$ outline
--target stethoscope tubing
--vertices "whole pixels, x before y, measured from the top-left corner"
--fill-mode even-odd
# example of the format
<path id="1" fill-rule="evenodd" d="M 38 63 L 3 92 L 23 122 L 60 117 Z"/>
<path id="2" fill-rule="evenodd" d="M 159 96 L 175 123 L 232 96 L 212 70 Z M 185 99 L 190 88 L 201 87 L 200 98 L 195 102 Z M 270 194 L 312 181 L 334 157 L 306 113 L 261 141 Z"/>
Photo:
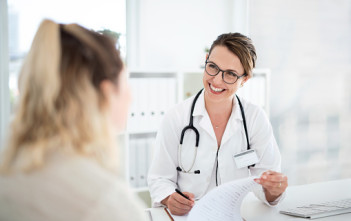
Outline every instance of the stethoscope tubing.
<path id="1" fill-rule="evenodd" d="M 202 92 L 203 90 L 202 88 L 197 94 L 194 99 L 192 103 L 190 114 L 189 125 L 183 128 L 182 133 L 181 131 L 180 143 L 178 149 L 178 157 L 179 167 L 175 168 L 180 172 L 189 173 L 200 174 L 200 170 L 195 170 L 197 171 L 191 172 L 191 171 L 195 163 L 197 154 L 198 144 L 199 146 L 200 135 L 197 129 L 193 125 L 193 114 L 194 108 L 198 98 Z M 194 131 L 196 136 L 195 151 L 192 163 L 189 169 L 185 170 L 182 164 L 181 157 L 181 153 L 185 131 L 190 130 Z M 238 96 L 236 95 L 235 95 L 238 101 L 241 113 L 243 120 L 243 122 L 245 133 L 247 144 L 247 150 L 250 150 L 250 146 L 247 129 L 245 113 L 241 102 Z M 256 165 L 251 165 L 247 167 L 249 168 L 255 166 Z M 218 151 L 217 153 L 217 158 L 218 156 Z"/>

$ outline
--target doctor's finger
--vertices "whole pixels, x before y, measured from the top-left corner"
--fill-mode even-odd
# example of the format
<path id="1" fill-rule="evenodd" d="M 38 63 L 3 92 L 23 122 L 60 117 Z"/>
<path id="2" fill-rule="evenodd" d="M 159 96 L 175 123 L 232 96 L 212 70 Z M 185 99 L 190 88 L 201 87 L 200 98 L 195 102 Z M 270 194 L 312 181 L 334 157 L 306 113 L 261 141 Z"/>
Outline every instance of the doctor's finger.
<path id="1" fill-rule="evenodd" d="M 168 207 L 172 213 L 173 214 L 178 215 L 176 214 L 180 214 L 182 215 L 188 213 L 191 209 L 192 207 L 187 205 L 181 204 L 178 202 L 174 200 L 169 202 Z"/>
<path id="2" fill-rule="evenodd" d="M 278 182 L 274 182 L 265 180 L 266 181 L 262 181 L 261 184 L 263 187 L 269 190 L 277 189 L 281 190 L 285 190 L 287 186 L 288 186 L 287 181 Z"/>
<path id="3" fill-rule="evenodd" d="M 265 175 L 265 176 L 276 175 L 283 175 L 281 173 L 271 170 L 267 170 L 269 171 L 264 171 L 266 172 L 262 173 L 261 177 Z"/>
<path id="4" fill-rule="evenodd" d="M 174 200 L 180 204 L 188 206 L 191 206 L 192 207 L 194 203 L 194 201 L 190 200 L 187 199 L 177 193 L 177 194 L 173 196 Z"/>
<path id="5" fill-rule="evenodd" d="M 192 208 L 188 209 L 180 209 L 176 207 L 168 207 L 168 208 L 173 215 L 184 215 L 188 213 L 191 209 Z"/>
<path id="6" fill-rule="evenodd" d="M 262 179 L 265 180 L 273 182 L 283 182 L 287 180 L 287 177 L 284 175 L 280 173 L 275 173 L 277 174 L 268 175 L 264 175 L 263 174 Z"/>
<path id="7" fill-rule="evenodd" d="M 183 215 L 187 213 L 193 208 L 187 205 L 182 204 L 176 201 L 174 198 L 170 197 L 167 206 L 169 210 L 170 210 L 172 214 L 177 215 Z"/>
<path id="8" fill-rule="evenodd" d="M 185 192 L 182 193 L 187 196 L 188 196 L 190 200 L 194 202 L 194 199 L 195 197 L 193 193 Z"/>
<path id="9" fill-rule="evenodd" d="M 173 202 L 172 206 L 177 209 L 179 210 L 186 211 L 191 211 L 189 210 L 193 207 L 191 206 L 185 205 L 180 203 L 176 201 L 174 202 Z"/>

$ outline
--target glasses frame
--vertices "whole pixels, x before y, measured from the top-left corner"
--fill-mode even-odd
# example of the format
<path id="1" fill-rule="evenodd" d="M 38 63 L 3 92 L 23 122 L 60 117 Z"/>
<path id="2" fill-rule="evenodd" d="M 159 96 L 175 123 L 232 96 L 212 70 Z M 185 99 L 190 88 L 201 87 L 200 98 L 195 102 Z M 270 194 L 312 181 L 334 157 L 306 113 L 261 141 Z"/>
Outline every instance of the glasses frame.
<path id="1" fill-rule="evenodd" d="M 205 71 L 208 75 L 212 76 L 216 76 L 217 75 L 221 72 L 222 72 L 222 80 L 227 84 L 235 84 L 238 80 L 239 79 L 244 76 L 247 76 L 245 72 L 244 74 L 240 76 L 238 75 L 234 72 L 226 70 L 223 70 L 218 67 L 218 65 L 211 61 L 208 61 L 208 59 L 206 59 L 205 64 Z M 224 72 L 228 72 L 226 71 L 231 72 L 238 78 L 234 81 L 236 82 L 230 83 L 226 82 L 224 79 Z M 218 70 L 218 72 L 217 73 L 213 75 L 208 73 L 208 70 L 207 72 L 206 67 L 208 63 L 210 63 L 216 66 Z"/>

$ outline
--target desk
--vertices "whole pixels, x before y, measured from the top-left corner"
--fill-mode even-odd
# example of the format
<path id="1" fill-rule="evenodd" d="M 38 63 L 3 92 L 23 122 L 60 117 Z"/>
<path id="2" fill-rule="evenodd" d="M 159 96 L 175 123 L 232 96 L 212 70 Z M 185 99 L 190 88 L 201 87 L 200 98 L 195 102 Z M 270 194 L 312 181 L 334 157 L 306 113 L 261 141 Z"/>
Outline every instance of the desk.
<path id="1" fill-rule="evenodd" d="M 278 213 L 280 209 L 292 207 L 303 204 L 315 203 L 319 202 L 336 200 L 346 198 L 351 198 L 351 179 L 343 179 L 345 180 L 340 180 L 316 183 L 304 185 L 300 185 L 288 187 L 286 191 L 286 198 L 276 207 L 271 208 L 263 204 L 255 197 L 253 193 L 248 194 L 243 201 L 241 211 L 242 216 L 248 221 L 267 221 L 296 220 L 307 220 L 309 219 L 297 218 Z M 319 221 L 346 221 L 351 220 L 351 213 L 341 215 L 316 219 Z"/>
<path id="2" fill-rule="evenodd" d="M 250 192 L 244 199 L 241 208 L 241 215 L 248 221 L 293 221 L 305 221 L 309 219 L 298 218 L 278 213 L 280 209 L 285 208 L 293 207 L 298 205 L 321 202 L 322 201 L 329 201 L 347 198 L 351 198 L 351 179 L 345 179 L 343 180 L 339 180 L 324 182 L 309 184 L 305 185 L 289 186 L 286 191 L 286 197 L 277 207 L 270 207 L 264 204 L 254 196 L 254 194 Z M 317 219 L 315 221 L 347 221 L 351 220 L 351 213 Z M 164 216 L 158 220 L 152 220 L 155 221 L 169 221 L 168 216 Z M 153 208 L 150 210 L 161 210 L 161 208 Z"/>

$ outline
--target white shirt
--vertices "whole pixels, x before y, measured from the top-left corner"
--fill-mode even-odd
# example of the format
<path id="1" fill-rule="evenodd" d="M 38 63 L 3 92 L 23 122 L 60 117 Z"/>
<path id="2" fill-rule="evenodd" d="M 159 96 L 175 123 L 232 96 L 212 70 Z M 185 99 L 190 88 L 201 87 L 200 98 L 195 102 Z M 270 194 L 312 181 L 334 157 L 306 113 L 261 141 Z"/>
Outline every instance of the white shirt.
<path id="1" fill-rule="evenodd" d="M 202 92 L 196 103 L 193 114 L 193 123 L 199 132 L 200 137 L 196 160 L 192 170 L 200 170 L 200 174 L 191 174 L 177 171 L 176 169 L 179 165 L 178 158 L 178 148 L 180 141 L 181 132 L 189 123 L 191 107 L 194 96 L 184 101 L 176 106 L 167 113 L 159 129 L 156 140 L 156 146 L 153 160 L 149 170 L 148 181 L 149 188 L 154 207 L 161 206 L 161 201 L 174 192 L 176 187 L 183 191 L 194 193 L 196 199 L 200 198 L 213 188 L 215 187 L 215 163 L 218 146 L 215 134 L 209 116 L 205 107 L 204 92 Z M 281 158 L 279 150 L 274 137 L 271 125 L 264 111 L 259 107 L 248 102 L 241 98 L 240 99 L 244 109 L 250 145 L 250 147 L 256 151 L 259 161 L 251 170 L 251 176 L 260 176 L 264 171 L 271 170 L 280 172 Z M 247 167 L 238 169 L 232 156 L 248 149 L 240 108 L 235 97 L 233 104 L 232 112 L 223 135 L 220 148 L 218 152 L 218 183 L 221 184 L 234 180 L 246 177 L 250 174 Z M 184 137 L 181 154 L 182 164 L 186 170 L 190 167 L 194 157 L 195 137 L 195 133 L 191 131 L 187 130 Z M 255 195 L 264 202 L 269 205 L 266 199 L 262 186 L 254 191 Z"/>
<path id="2" fill-rule="evenodd" d="M 28 173 L 23 173 L 13 174 L 9 176 L 5 175 L 0 175 L 0 221 L 39 221 L 43 220 L 58 221 L 66 221 L 70 220 L 79 221 L 116 221 L 131 220 L 136 221 L 147 220 L 143 210 L 143 205 L 137 197 L 133 195 L 125 183 L 113 173 L 103 168 L 95 161 L 81 156 L 67 156 L 56 154 L 50 157 L 43 167 Z"/>

